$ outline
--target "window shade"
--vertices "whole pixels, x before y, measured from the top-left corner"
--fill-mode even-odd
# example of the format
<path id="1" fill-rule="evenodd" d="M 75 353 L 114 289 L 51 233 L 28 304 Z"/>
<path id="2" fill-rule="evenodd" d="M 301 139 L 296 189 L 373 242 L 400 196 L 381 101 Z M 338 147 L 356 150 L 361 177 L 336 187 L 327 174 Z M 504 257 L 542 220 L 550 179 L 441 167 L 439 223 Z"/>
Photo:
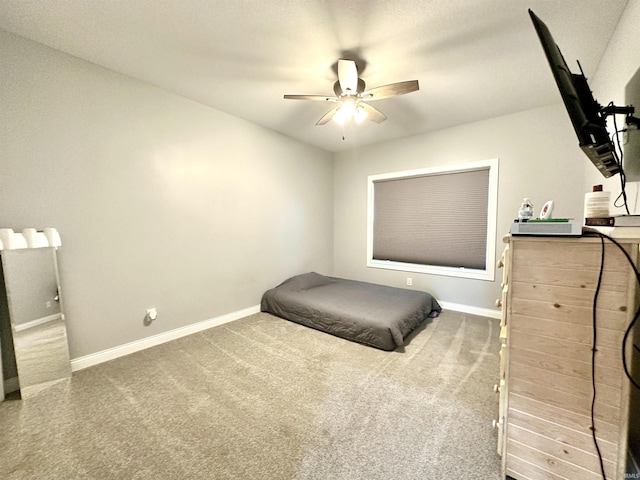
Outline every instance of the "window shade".
<path id="1" fill-rule="evenodd" d="M 486 270 L 486 256 L 489 186 L 489 168 L 452 172 L 374 181 L 373 259 L 408 263 Z"/>

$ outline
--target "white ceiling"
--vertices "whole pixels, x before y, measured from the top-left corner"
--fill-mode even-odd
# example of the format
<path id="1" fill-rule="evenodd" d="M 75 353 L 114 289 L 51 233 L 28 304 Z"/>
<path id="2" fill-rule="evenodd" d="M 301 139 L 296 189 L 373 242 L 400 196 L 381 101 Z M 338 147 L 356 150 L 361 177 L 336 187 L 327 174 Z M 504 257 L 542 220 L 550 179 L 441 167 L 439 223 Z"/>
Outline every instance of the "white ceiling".
<path id="1" fill-rule="evenodd" d="M 0 28 L 37 41 L 70 54 L 155 85 L 332 152 L 448 127 L 559 102 L 560 98 L 526 10 L 530 7 L 547 24 L 571 67 L 579 59 L 588 77 L 593 74 L 628 0 L 323 0 L 3 0 L 0 4 Z M 283 99 L 283 94 L 309 94 L 330 95 L 336 78 L 335 67 L 338 58 L 352 58 L 365 67 L 359 72 L 369 88 L 405 80 L 419 79 L 420 91 L 374 103 L 389 119 L 380 125 L 371 122 L 343 128 L 333 122 L 321 127 L 314 124 L 332 106 L 323 103 Z"/>

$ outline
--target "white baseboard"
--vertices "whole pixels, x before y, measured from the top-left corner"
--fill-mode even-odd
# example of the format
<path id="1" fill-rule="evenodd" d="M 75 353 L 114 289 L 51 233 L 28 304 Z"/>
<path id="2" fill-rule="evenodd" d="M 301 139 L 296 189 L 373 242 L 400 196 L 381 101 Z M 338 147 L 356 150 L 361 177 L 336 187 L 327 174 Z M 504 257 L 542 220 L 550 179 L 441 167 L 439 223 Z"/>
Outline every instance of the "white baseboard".
<path id="1" fill-rule="evenodd" d="M 190 325 L 159 334 L 112 348 L 84 356 L 72 359 L 71 364 L 72 371 L 77 371 L 111 360 L 192 334 L 217 326 L 260 312 L 260 306 L 257 305 Z"/>
<path id="2" fill-rule="evenodd" d="M 72 371 L 77 371 L 161 344 L 245 317 L 260 312 L 260 306 L 256 305 L 244 309 L 166 332 L 122 345 L 71 360 Z M 440 305 L 445 309 L 482 316 L 499 319 L 501 314 L 500 310 L 488 309 L 443 301 L 439 301 Z M 7 387 L 5 382 L 5 391 L 12 391 L 13 383 Z"/>
<path id="3" fill-rule="evenodd" d="M 448 302 L 437 300 L 444 310 L 451 310 L 466 313 L 487 317 L 498 319 L 502 318 L 501 317 L 501 309 L 490 309 Z"/>
<path id="4" fill-rule="evenodd" d="M 156 335 L 122 345 L 71 360 L 72 371 L 77 371 L 161 344 L 245 317 L 260 312 L 260 306 L 256 305 L 244 309 Z M 482 316 L 499 319 L 501 315 L 500 310 L 488 309 L 443 301 L 439 301 L 440 305 L 445 309 Z M 6 393 L 18 390 L 18 377 L 4 381 L 4 389 Z"/>

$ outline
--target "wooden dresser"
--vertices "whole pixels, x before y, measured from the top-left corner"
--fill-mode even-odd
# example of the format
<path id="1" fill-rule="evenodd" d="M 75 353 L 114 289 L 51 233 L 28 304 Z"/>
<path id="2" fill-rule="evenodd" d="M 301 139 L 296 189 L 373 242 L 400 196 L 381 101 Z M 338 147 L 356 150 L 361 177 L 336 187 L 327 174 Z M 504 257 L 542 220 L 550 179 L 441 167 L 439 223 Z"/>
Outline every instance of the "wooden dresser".
<path id="1" fill-rule="evenodd" d="M 499 416 L 495 423 L 498 433 L 498 453 L 502 454 L 504 475 L 519 480 L 597 480 L 603 478 L 591 431 L 593 315 L 592 310 L 601 263 L 602 245 L 599 237 L 566 238 L 505 236 L 507 247 L 498 266 L 503 268 L 503 294 L 497 303 L 502 309 L 500 378 L 494 389 L 500 394 Z M 636 311 L 639 288 L 633 271 L 623 253 L 610 241 L 604 240 L 604 268 L 597 305 L 597 350 L 595 356 L 595 430 L 607 479 L 640 478 L 627 474 L 627 452 L 630 444 L 636 445 L 638 437 L 638 393 L 625 376 L 622 361 L 623 336 Z M 638 263 L 638 239 L 619 240 L 634 262 Z M 638 359 L 629 340 L 627 347 L 627 357 Z M 634 364 L 635 378 L 640 377 L 640 369 Z"/>

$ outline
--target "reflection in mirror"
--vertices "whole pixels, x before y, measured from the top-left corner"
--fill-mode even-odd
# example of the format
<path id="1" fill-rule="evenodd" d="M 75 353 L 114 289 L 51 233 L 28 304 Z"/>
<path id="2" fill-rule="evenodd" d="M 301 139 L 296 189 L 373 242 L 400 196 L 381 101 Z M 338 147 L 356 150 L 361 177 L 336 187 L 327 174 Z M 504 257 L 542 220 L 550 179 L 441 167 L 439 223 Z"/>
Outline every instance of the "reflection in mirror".
<path id="1" fill-rule="evenodd" d="M 2 299 L 7 304 L 21 398 L 28 398 L 53 384 L 70 377 L 71 373 L 66 329 L 61 302 L 55 248 L 33 248 L 2 251 L 1 255 L 5 294 Z M 12 368 L 9 360 L 5 368 Z"/>
<path id="2" fill-rule="evenodd" d="M 12 333 L 11 328 L 3 271 L 0 263 L 0 400 L 4 399 L 6 394 L 19 390 L 17 381 L 18 377 L 15 359 Z"/>

